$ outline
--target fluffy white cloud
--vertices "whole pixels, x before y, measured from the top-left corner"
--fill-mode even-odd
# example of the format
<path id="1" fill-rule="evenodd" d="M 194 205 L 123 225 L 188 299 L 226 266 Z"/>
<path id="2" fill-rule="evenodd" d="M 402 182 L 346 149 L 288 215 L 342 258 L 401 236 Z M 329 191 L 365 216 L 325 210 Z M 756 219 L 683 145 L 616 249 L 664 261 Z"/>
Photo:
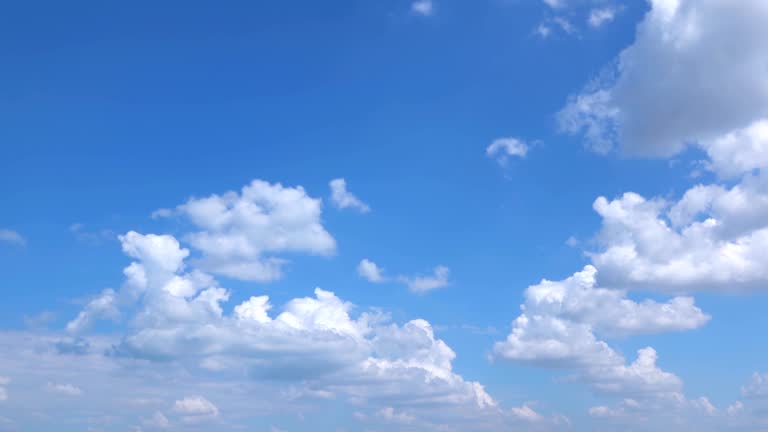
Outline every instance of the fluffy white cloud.
<path id="1" fill-rule="evenodd" d="M 449 281 L 450 269 L 444 266 L 438 266 L 433 269 L 433 274 L 428 276 L 402 276 L 398 277 L 399 281 L 407 285 L 410 290 L 415 293 L 423 294 L 433 290 L 445 287 L 449 285 Z"/>
<path id="2" fill-rule="evenodd" d="M 362 259 L 357 268 L 357 271 L 360 276 L 371 282 L 378 283 L 384 281 L 383 270 L 375 263 L 367 259 Z"/>
<path id="3" fill-rule="evenodd" d="M 22 246 L 26 245 L 26 239 L 22 235 L 17 232 L 13 230 L 7 229 L 0 229 L 0 242 Z"/>
<path id="4" fill-rule="evenodd" d="M 82 395 L 82 390 L 78 387 L 71 384 L 65 384 L 55 383 L 49 382 L 46 387 L 49 392 L 63 395 L 72 397 L 73 396 L 78 396 Z"/>
<path id="5" fill-rule="evenodd" d="M 219 416 L 219 410 L 217 406 L 202 396 L 190 396 L 174 402 L 173 411 L 178 414 L 182 415 L 182 421 L 189 423 L 193 423 L 205 420 L 209 420 Z"/>
<path id="6" fill-rule="evenodd" d="M 768 120 L 758 120 L 744 128 L 735 130 L 701 142 L 709 157 L 711 168 L 724 177 L 733 177 L 744 173 L 748 173 L 756 169 L 768 167 Z"/>
<path id="7" fill-rule="evenodd" d="M 749 128 L 768 118 L 768 45 L 768 3 L 761 0 L 651 0 L 651 9 L 639 25 L 634 43 L 621 53 L 614 69 L 599 77 L 580 94 L 573 97 L 560 115 L 562 127 L 573 133 L 584 131 L 587 142 L 595 149 L 605 151 L 617 145 L 627 154 L 669 156 L 681 151 L 688 143 L 698 143 L 711 153 L 717 169 L 727 173 L 750 166 L 750 162 L 738 161 L 737 153 L 746 156 L 750 151 L 763 157 L 766 151 L 764 139 L 746 143 L 742 140 L 728 140 L 729 134 L 749 134 Z"/>
<path id="8" fill-rule="evenodd" d="M 735 291 L 750 289 L 765 289 L 768 285 L 768 182 L 763 174 L 747 177 L 729 189 L 716 185 L 701 185 L 690 188 L 678 202 L 670 202 L 660 199 L 648 200 L 634 193 L 627 193 L 611 202 L 602 196 L 595 201 L 594 207 L 603 219 L 598 241 L 602 248 L 590 255 L 593 262 L 600 270 L 600 281 L 611 286 L 676 291 L 690 291 L 708 289 Z"/>
<path id="9" fill-rule="evenodd" d="M 432 0 L 415 0 L 411 5 L 411 11 L 415 14 L 423 16 L 431 16 L 434 12 L 434 4 Z"/>
<path id="10" fill-rule="evenodd" d="M 442 340 L 436 338 L 430 324 L 423 320 L 414 320 L 402 325 L 390 323 L 388 317 L 378 312 L 351 315 L 352 306 L 331 292 L 316 288 L 314 297 L 291 299 L 275 315 L 268 296 L 254 296 L 235 306 L 231 314 L 225 314 L 223 306 L 230 296 L 214 279 L 196 270 L 187 271 L 184 263 L 185 251 L 172 237 L 144 235 L 133 232 L 121 237 L 125 251 L 137 260 L 125 268 L 126 281 L 117 296 L 126 310 L 134 311 L 129 332 L 108 350 L 110 357 L 124 361 L 138 360 L 154 364 L 173 363 L 196 373 L 241 373 L 260 380 L 290 382 L 301 387 L 292 392 L 293 397 L 334 398 L 338 395 L 356 403 L 367 402 L 378 407 L 408 408 L 409 415 L 427 415 L 442 416 L 439 411 L 449 405 L 459 410 L 452 414 L 471 418 L 498 415 L 495 402 L 479 383 L 466 380 L 453 371 L 452 363 L 456 355 Z M 184 415 L 186 422 L 203 419 L 201 414 L 180 411 L 208 405 L 200 400 L 188 397 L 175 405 L 175 411 Z"/>
<path id="11" fill-rule="evenodd" d="M 493 141 L 486 149 L 486 155 L 497 160 L 502 166 L 506 164 L 510 157 L 525 157 L 528 151 L 528 145 L 523 141 L 513 137 L 508 137 L 504 138 L 499 138 Z"/>
<path id="12" fill-rule="evenodd" d="M 626 395 L 635 394 L 663 394 L 680 391 L 682 384 L 675 375 L 663 371 L 656 366 L 657 354 L 652 348 L 639 349 L 637 360 L 627 365 L 624 357 L 594 334 L 621 335 L 694 329 L 707 322 L 709 317 L 694 305 L 693 298 L 677 297 L 664 304 L 649 300 L 638 303 L 627 298 L 625 292 L 596 287 L 596 268 L 588 266 L 563 281 L 544 281 L 528 288 L 525 293 L 525 303 L 521 307 L 522 313 L 513 323 L 512 330 L 505 341 L 496 343 L 494 353 L 499 358 L 543 366 L 578 370 L 580 378 L 588 382 L 596 392 Z"/>
<path id="13" fill-rule="evenodd" d="M 239 192 L 228 192 L 222 195 L 212 195 L 206 198 L 192 198 L 171 212 L 163 212 L 160 216 L 166 216 L 170 213 L 186 216 L 199 230 L 183 237 L 194 248 L 202 252 L 203 256 L 198 265 L 205 270 L 235 278 L 266 282 L 281 278 L 284 259 L 273 255 L 279 253 L 294 253 L 299 252 L 317 255 L 329 255 L 335 252 L 336 244 L 334 238 L 326 231 L 321 222 L 321 200 L 308 196 L 302 187 L 288 187 L 259 180 L 255 180 Z"/>
<path id="14" fill-rule="evenodd" d="M 370 211 L 370 207 L 357 197 L 347 190 L 346 181 L 342 178 L 333 179 L 329 184 L 331 191 L 331 200 L 334 205 L 340 209 L 351 208 L 355 209 L 362 213 L 366 213 Z"/>

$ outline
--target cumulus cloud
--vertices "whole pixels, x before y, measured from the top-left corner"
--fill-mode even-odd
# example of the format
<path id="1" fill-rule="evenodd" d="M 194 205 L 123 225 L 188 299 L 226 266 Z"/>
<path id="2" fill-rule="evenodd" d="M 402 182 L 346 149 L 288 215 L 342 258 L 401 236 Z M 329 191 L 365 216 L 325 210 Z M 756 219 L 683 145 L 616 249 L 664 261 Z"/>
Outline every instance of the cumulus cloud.
<path id="1" fill-rule="evenodd" d="M 768 3 L 760 0 L 727 1 L 711 0 L 651 0 L 651 9 L 638 26 L 634 42 L 620 54 L 615 65 L 571 99 L 560 114 L 561 126 L 572 133 L 583 132 L 587 143 L 596 150 L 606 151 L 617 146 L 627 155 L 668 156 L 678 153 L 691 143 L 697 143 L 712 155 L 714 168 L 725 173 L 743 169 L 752 163 L 735 160 L 733 155 L 765 154 L 765 139 L 741 140 L 728 139 L 736 135 L 755 135 L 755 128 L 768 118 L 768 44 Z"/>
<path id="2" fill-rule="evenodd" d="M 176 214 L 186 217 L 199 230 L 183 237 L 193 248 L 202 252 L 203 256 L 198 264 L 202 269 L 234 278 L 264 282 L 276 280 L 282 276 L 282 268 L 286 260 L 274 255 L 281 253 L 306 253 L 314 255 L 329 255 L 335 252 L 336 242 L 323 226 L 321 220 L 321 200 L 309 196 L 302 187 L 288 187 L 259 180 L 255 180 L 238 192 L 228 192 L 222 195 L 212 195 L 206 198 L 192 198 L 171 212 L 163 212 L 157 216 Z"/>
<path id="3" fill-rule="evenodd" d="M 202 396 L 190 396 L 174 402 L 173 411 L 181 415 L 184 422 L 193 423 L 212 419 L 219 416 L 219 410 L 217 406 Z"/>
<path id="4" fill-rule="evenodd" d="M 362 259 L 357 268 L 357 271 L 360 276 L 371 282 L 377 283 L 385 281 L 385 277 L 383 275 L 383 270 L 374 262 L 367 259 Z"/>
<path id="5" fill-rule="evenodd" d="M 25 238 L 20 234 L 14 230 L 6 229 L 0 229 L 0 243 L 5 243 L 20 246 L 25 246 L 27 242 Z"/>
<path id="6" fill-rule="evenodd" d="M 486 155 L 498 161 L 503 166 L 507 164 L 510 157 L 517 157 L 524 158 L 528 151 L 528 145 L 522 140 L 512 137 L 507 137 L 505 138 L 499 138 L 493 141 L 486 149 Z"/>
<path id="7" fill-rule="evenodd" d="M 370 207 L 357 197 L 347 190 L 346 181 L 342 178 L 333 179 L 329 184 L 331 189 L 331 200 L 334 205 L 340 209 L 351 208 L 355 209 L 362 213 L 366 213 L 370 211 Z"/>
<path id="8" fill-rule="evenodd" d="M 602 228 L 597 238 L 600 249 L 590 254 L 592 261 L 601 271 L 601 281 L 612 286 L 672 291 L 691 291 L 707 289 L 733 291 L 765 288 L 768 281 L 768 209 L 768 181 L 763 174 L 745 177 L 741 182 L 729 188 L 717 185 L 698 185 L 688 190 L 679 201 L 668 202 L 662 199 L 646 199 L 636 193 L 629 193 L 610 201 L 604 197 L 597 198 L 593 206 L 602 218 Z"/>
<path id="9" fill-rule="evenodd" d="M 583 270 L 562 281 L 544 281 L 528 288 L 525 293 L 525 303 L 521 307 L 522 313 L 513 323 L 511 332 L 505 341 L 496 343 L 494 353 L 497 358 L 543 366 L 577 370 L 580 379 L 587 381 L 596 392 L 624 395 L 639 394 L 662 394 L 680 391 L 683 383 L 674 375 L 656 367 L 657 353 L 650 347 L 639 350 L 637 359 L 630 364 L 604 341 L 597 338 L 596 334 L 609 335 L 623 335 L 694 329 L 706 323 L 710 318 L 694 305 L 693 298 L 677 297 L 664 304 L 649 300 L 638 303 L 627 298 L 624 291 L 596 287 L 596 268 L 587 265 Z"/>
<path id="10" fill-rule="evenodd" d="M 450 269 L 444 266 L 438 266 L 433 269 L 433 274 L 428 276 L 402 276 L 398 277 L 399 281 L 407 285 L 410 290 L 415 293 L 423 294 L 436 289 L 443 288 L 449 285 L 449 281 Z"/>
<path id="11" fill-rule="evenodd" d="M 452 370 L 455 352 L 436 336 L 430 324 L 423 320 L 412 320 L 403 325 L 394 324 L 380 312 L 366 312 L 353 317 L 352 306 L 329 291 L 317 288 L 313 296 L 289 300 L 276 314 L 268 296 L 254 296 L 235 306 L 231 314 L 225 314 L 223 306 L 230 294 L 212 278 L 196 270 L 188 270 L 184 262 L 186 251 L 170 236 L 143 235 L 133 232 L 121 237 L 124 251 L 136 260 L 125 269 L 126 281 L 117 296 L 123 300 L 118 304 L 134 312 L 131 329 L 107 351 L 112 358 L 178 364 L 201 372 L 242 371 L 252 378 L 295 383 L 298 387 L 293 394 L 305 397 L 342 395 L 350 399 L 399 410 L 403 407 L 427 403 L 431 406 L 453 406 L 469 417 L 489 414 L 495 410 L 496 403 L 479 383 L 466 380 Z M 208 406 L 201 400 L 186 397 L 175 405 L 175 410 L 191 420 L 201 416 L 187 411 Z"/>

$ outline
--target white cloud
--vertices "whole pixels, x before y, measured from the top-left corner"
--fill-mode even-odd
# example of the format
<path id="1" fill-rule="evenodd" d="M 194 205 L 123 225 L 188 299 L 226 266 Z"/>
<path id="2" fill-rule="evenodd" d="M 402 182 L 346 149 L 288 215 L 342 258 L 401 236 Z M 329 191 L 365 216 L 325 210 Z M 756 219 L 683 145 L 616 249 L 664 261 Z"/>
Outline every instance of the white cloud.
<path id="1" fill-rule="evenodd" d="M 542 420 L 543 416 L 527 405 L 523 405 L 520 407 L 515 407 L 511 408 L 511 412 L 513 416 L 522 420 L 529 422 L 538 422 Z"/>
<path id="2" fill-rule="evenodd" d="M 638 303 L 626 298 L 626 292 L 596 287 L 596 269 L 590 265 L 583 270 L 562 281 L 544 281 L 528 288 L 525 293 L 526 302 L 521 307 L 522 313 L 513 323 L 512 330 L 506 340 L 495 345 L 494 354 L 499 358 L 542 366 L 573 369 L 598 392 L 623 395 L 638 394 L 662 394 L 679 391 L 683 383 L 674 375 L 660 370 L 656 365 L 657 353 L 651 348 L 639 349 L 637 360 L 627 366 L 625 358 L 594 334 L 621 335 L 686 330 L 696 328 L 706 323 L 709 317 L 696 307 L 691 298 L 677 297 L 664 304 L 649 300 Z"/>
<path id="3" fill-rule="evenodd" d="M 542 38 L 544 39 L 548 38 L 551 34 L 552 30 L 550 26 L 544 23 L 540 23 L 536 28 L 534 32 Z"/>
<path id="4" fill-rule="evenodd" d="M 565 7 L 566 5 L 566 0 L 543 0 L 544 3 L 551 8 L 556 9 L 560 9 Z"/>
<path id="5" fill-rule="evenodd" d="M 411 11 L 415 14 L 423 16 L 431 16 L 434 12 L 434 5 L 432 0 L 415 0 L 411 5 Z"/>
<path id="6" fill-rule="evenodd" d="M 593 262 L 600 270 L 603 283 L 619 287 L 664 290 L 673 292 L 711 289 L 725 291 L 764 289 L 768 283 L 768 213 L 768 180 L 763 174 L 747 177 L 729 189 L 716 185 L 699 185 L 689 189 L 678 202 L 670 202 L 660 199 L 649 200 L 631 192 L 611 201 L 598 197 L 593 206 L 602 218 L 602 229 L 597 238 L 601 248 L 590 255 Z"/>
<path id="7" fill-rule="evenodd" d="M 286 260 L 273 255 L 279 253 L 307 253 L 315 255 L 329 255 L 335 252 L 336 242 L 321 224 L 321 200 L 310 197 L 302 187 L 288 187 L 259 180 L 255 180 L 239 192 L 228 192 L 222 195 L 212 195 L 206 198 L 193 198 L 176 208 L 174 213 L 187 217 L 199 230 L 183 237 L 192 247 L 202 252 L 203 256 L 198 265 L 205 270 L 235 278 L 265 282 L 276 280 L 282 276 L 282 267 Z"/>
<path id="8" fill-rule="evenodd" d="M 602 26 L 602 25 L 611 21 L 615 18 L 616 10 L 611 7 L 604 7 L 602 8 L 596 8 L 590 11 L 588 19 L 588 24 L 592 27 L 596 28 Z"/>
<path id="9" fill-rule="evenodd" d="M 651 9 L 639 25 L 634 43 L 621 53 L 615 66 L 610 72 L 599 77 L 580 94 L 572 98 L 559 116 L 564 130 L 576 133 L 582 130 L 589 145 L 602 152 L 618 145 L 625 154 L 649 156 L 669 156 L 679 152 L 688 144 L 696 142 L 710 152 L 717 168 L 729 172 L 752 164 L 748 161 L 734 161 L 734 155 L 754 153 L 762 158 L 766 152 L 764 139 L 750 143 L 723 138 L 768 119 L 768 74 L 762 72 L 768 62 L 768 4 L 761 0 L 724 1 L 717 0 L 651 0 Z"/>
<path id="10" fill-rule="evenodd" d="M 0 229 L 0 243 L 6 243 L 21 246 L 25 246 L 27 242 L 25 238 L 20 234 L 14 230 L 6 229 Z"/>
<path id="11" fill-rule="evenodd" d="M 71 384 L 65 384 L 55 383 L 49 382 L 46 387 L 48 392 L 55 393 L 67 396 L 73 397 L 82 395 L 82 390 L 78 387 Z"/>
<path id="12" fill-rule="evenodd" d="M 201 421 L 213 419 L 219 416 L 219 410 L 217 406 L 202 396 L 189 396 L 174 402 L 173 409 L 174 412 L 182 415 L 182 421 L 189 423 L 193 423 Z"/>
<path id="13" fill-rule="evenodd" d="M 360 276 L 371 282 L 377 283 L 385 281 L 383 274 L 383 270 L 374 262 L 367 259 L 362 259 L 357 268 L 357 271 Z"/>
<path id="14" fill-rule="evenodd" d="M 389 422 L 396 423 L 401 423 L 408 424 L 413 423 L 416 419 L 412 416 L 405 413 L 396 411 L 393 407 L 386 407 L 381 409 L 378 413 L 379 416 L 383 418 Z"/>
<path id="15" fill-rule="evenodd" d="M 255 296 L 234 307 L 231 314 L 225 315 L 223 305 L 230 296 L 214 279 L 196 270 L 186 271 L 183 259 L 185 252 L 171 236 L 153 236 L 134 233 L 121 237 L 125 251 L 138 260 L 125 268 L 126 281 L 117 296 L 126 311 L 135 311 L 128 333 L 108 349 L 110 357 L 124 361 L 136 359 L 153 363 L 172 362 L 193 371 L 223 373 L 227 371 L 240 371 L 257 380 L 279 380 L 301 386 L 291 393 L 291 398 L 335 398 L 337 394 L 356 401 L 367 401 L 375 406 L 400 408 L 413 404 L 457 408 L 454 414 L 469 417 L 490 415 L 496 404 L 479 383 L 467 381 L 451 370 L 455 354 L 442 340 L 436 338 L 430 324 L 422 320 L 413 320 L 401 326 L 390 323 L 388 317 L 379 312 L 368 312 L 352 317 L 352 306 L 331 292 L 316 288 L 315 296 L 289 300 L 275 315 L 268 296 Z M 206 404 L 193 398 L 179 401 L 176 411 Z M 188 413 L 186 421 L 195 421 L 196 416 Z"/>
<path id="16" fill-rule="evenodd" d="M 449 285 L 449 281 L 450 269 L 444 266 L 438 266 L 433 269 L 433 274 L 428 276 L 402 276 L 398 277 L 399 281 L 407 285 L 412 292 L 422 294 L 437 289 L 445 287 Z"/>
<path id="17" fill-rule="evenodd" d="M 517 157 L 524 158 L 528 151 L 528 145 L 523 141 L 513 137 L 507 137 L 505 138 L 499 138 L 493 141 L 486 149 L 486 155 L 497 160 L 502 165 L 506 165 L 510 157 Z"/>
<path id="18" fill-rule="evenodd" d="M 726 411 L 728 415 L 733 416 L 740 414 L 743 410 L 744 409 L 744 405 L 741 401 L 737 401 L 732 404 L 728 406 Z"/>
<path id="19" fill-rule="evenodd" d="M 752 376 L 748 384 L 742 387 L 741 392 L 742 396 L 746 398 L 768 398 L 768 373 L 763 374 L 755 372 Z"/>
<path id="20" fill-rule="evenodd" d="M 760 168 L 768 167 L 768 120 L 759 120 L 742 129 L 738 129 L 706 141 L 702 143 L 710 159 L 711 168 L 724 177 L 733 177 Z"/>
<path id="21" fill-rule="evenodd" d="M 335 206 L 342 209 L 349 208 L 355 209 L 362 213 L 366 213 L 370 211 L 370 207 L 353 194 L 347 190 L 346 181 L 342 178 L 333 179 L 329 184 L 331 189 L 331 200 Z"/>
<path id="22" fill-rule="evenodd" d="M 102 319 L 109 319 L 116 320 L 119 316 L 119 312 L 116 305 L 116 293 L 111 289 L 105 289 L 100 295 L 89 301 L 85 308 L 78 314 L 78 316 L 67 324 L 67 330 L 72 333 L 76 333 L 81 332 L 87 329 L 92 325 L 94 321 Z"/>
<path id="23" fill-rule="evenodd" d="M 152 429 L 166 429 L 172 425 L 166 416 L 162 412 L 158 411 L 153 414 L 151 418 L 145 419 L 142 422 L 143 426 Z"/>

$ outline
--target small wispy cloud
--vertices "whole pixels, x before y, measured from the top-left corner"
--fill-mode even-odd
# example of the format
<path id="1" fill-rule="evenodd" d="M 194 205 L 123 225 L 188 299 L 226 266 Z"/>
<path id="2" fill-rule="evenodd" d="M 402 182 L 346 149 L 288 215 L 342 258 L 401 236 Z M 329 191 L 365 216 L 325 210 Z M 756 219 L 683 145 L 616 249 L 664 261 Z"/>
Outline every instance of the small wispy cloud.
<path id="1" fill-rule="evenodd" d="M 79 388 L 71 384 L 60 384 L 48 382 L 46 389 L 50 392 L 73 397 L 82 395 L 82 390 Z"/>
<path id="2" fill-rule="evenodd" d="M 615 18 L 616 10 L 611 7 L 602 8 L 594 9 L 590 12 L 588 19 L 588 23 L 591 27 L 596 28 L 602 26 L 602 25 L 611 21 Z"/>
<path id="3" fill-rule="evenodd" d="M 20 234 L 14 230 L 6 229 L 0 229 L 0 242 L 20 246 L 25 246 L 27 243 L 26 239 Z"/>
<path id="4" fill-rule="evenodd" d="M 356 196 L 347 190 L 347 185 L 344 178 L 338 178 L 333 180 L 329 183 L 331 190 L 331 200 L 334 205 L 340 209 L 351 208 L 355 209 L 362 213 L 370 212 L 370 207 Z"/>
<path id="5" fill-rule="evenodd" d="M 512 137 L 496 138 L 486 149 L 486 155 L 497 160 L 500 165 L 505 166 L 511 157 L 516 157 L 523 158 L 528 154 L 529 147 L 525 142 L 517 138 Z"/>
<path id="6" fill-rule="evenodd" d="M 434 5 L 432 0 L 417 0 L 412 3 L 411 7 L 411 11 L 415 14 L 423 16 L 429 16 L 433 15 L 434 11 Z"/>
<path id="7" fill-rule="evenodd" d="M 447 267 L 441 265 L 434 268 L 432 275 L 422 276 L 402 276 L 398 277 L 399 281 L 407 285 L 412 292 L 419 294 L 423 294 L 433 290 L 445 287 L 449 285 L 449 279 L 450 271 L 448 267 Z"/>
<path id="8" fill-rule="evenodd" d="M 363 259 L 358 265 L 357 270 L 358 274 L 362 277 L 371 282 L 377 283 L 384 282 L 385 278 L 383 274 L 383 269 L 379 267 L 376 263 L 367 259 Z"/>

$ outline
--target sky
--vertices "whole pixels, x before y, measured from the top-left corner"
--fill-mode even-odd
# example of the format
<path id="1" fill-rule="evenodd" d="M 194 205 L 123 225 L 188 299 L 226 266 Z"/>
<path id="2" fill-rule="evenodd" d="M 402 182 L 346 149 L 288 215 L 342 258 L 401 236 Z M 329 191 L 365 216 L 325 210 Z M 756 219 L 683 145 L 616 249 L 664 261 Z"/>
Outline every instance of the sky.
<path id="1" fill-rule="evenodd" d="M 260 432 L 491 431 L 768 431 L 768 315 L 768 3 L 762 0 L 360 0 L 272 2 L 14 2 L 0 16 L 0 400 L 0 432 L 61 432 L 246 431 Z"/>

